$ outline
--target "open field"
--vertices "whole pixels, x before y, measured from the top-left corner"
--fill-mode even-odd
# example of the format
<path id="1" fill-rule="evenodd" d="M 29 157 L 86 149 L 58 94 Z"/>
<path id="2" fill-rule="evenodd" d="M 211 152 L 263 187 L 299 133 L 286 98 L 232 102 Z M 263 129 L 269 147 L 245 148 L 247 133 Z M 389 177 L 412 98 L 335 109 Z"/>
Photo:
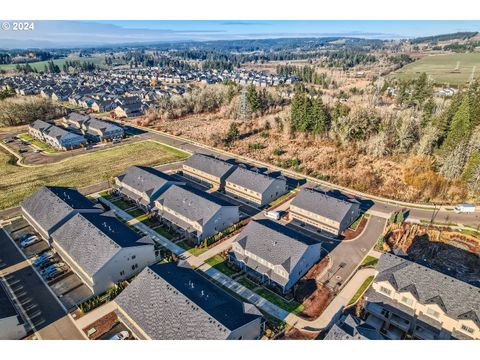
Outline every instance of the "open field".
<path id="1" fill-rule="evenodd" d="M 80 155 L 62 162 L 31 168 L 17 166 L 13 157 L 2 150 L 0 156 L 0 209 L 6 208 L 17 205 L 21 200 L 32 193 L 41 186 L 46 185 L 81 187 L 107 180 L 118 175 L 131 165 L 137 165 L 152 166 L 175 161 L 188 157 L 185 153 L 152 141 L 144 141 L 86 154 Z"/>
<path id="2" fill-rule="evenodd" d="M 53 60 L 54 64 L 58 65 L 61 69 L 67 60 L 70 61 L 93 62 L 95 65 L 100 66 L 104 65 L 104 57 L 95 56 L 97 57 L 70 57 L 62 59 L 57 59 Z M 41 61 L 29 63 L 31 67 L 36 69 L 39 71 L 43 71 L 46 64 L 50 61 Z M 5 70 L 7 71 L 16 69 L 17 64 L 0 64 L 0 70 Z M 24 65 L 23 63 L 19 65 Z"/>
<path id="3" fill-rule="evenodd" d="M 412 79 L 417 77 L 424 72 L 431 77 L 434 82 L 438 84 L 446 84 L 458 86 L 467 83 L 471 78 L 473 68 L 475 67 L 476 78 L 480 77 L 480 52 L 475 53 L 456 53 L 441 55 L 433 55 L 424 57 L 419 60 L 405 66 L 392 75 L 401 79 Z M 454 71 L 458 64 L 458 72 Z"/>

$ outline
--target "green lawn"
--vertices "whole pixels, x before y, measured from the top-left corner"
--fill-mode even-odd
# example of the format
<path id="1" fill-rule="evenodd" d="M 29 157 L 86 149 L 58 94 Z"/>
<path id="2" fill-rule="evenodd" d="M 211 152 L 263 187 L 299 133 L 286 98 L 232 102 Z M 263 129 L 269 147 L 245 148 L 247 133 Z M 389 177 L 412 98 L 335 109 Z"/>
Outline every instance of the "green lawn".
<path id="1" fill-rule="evenodd" d="M 226 259 L 222 257 L 223 256 L 217 254 L 211 258 L 206 261 L 207 264 L 223 273 L 228 276 L 231 276 L 237 273 L 237 272 L 233 270 L 226 265 Z"/>
<path id="2" fill-rule="evenodd" d="M 34 138 L 27 133 L 22 133 L 24 134 L 19 134 L 18 137 L 23 140 L 29 142 L 39 148 L 46 152 L 51 153 L 57 153 L 57 150 L 56 150 L 47 144 L 39 140 Z"/>
<path id="3" fill-rule="evenodd" d="M 199 256 L 200 255 L 208 250 L 208 247 L 201 246 L 197 247 L 193 247 L 189 245 L 186 241 L 181 241 L 178 245 L 195 256 Z"/>
<path id="4" fill-rule="evenodd" d="M 129 214 L 135 218 L 137 218 L 137 220 L 142 221 L 139 218 L 144 217 L 142 216 L 146 215 L 142 210 L 138 209 L 134 209 L 134 210 L 127 211 L 128 213 Z M 130 207 L 132 207 L 131 204 Z"/>
<path id="5" fill-rule="evenodd" d="M 304 308 L 303 304 L 301 304 L 293 300 L 289 302 L 280 296 L 265 288 L 260 288 L 262 289 L 255 290 L 255 292 L 272 303 L 289 312 L 294 314 L 298 314 L 302 312 Z"/>
<path id="6" fill-rule="evenodd" d="M 154 166 L 187 158 L 189 155 L 156 142 L 150 141 L 144 141 L 131 144 L 123 145 L 90 153 L 79 155 L 62 162 L 34 167 L 21 167 L 16 164 L 12 155 L 0 149 L 0 209 L 11 207 L 16 205 L 43 185 L 81 187 L 107 180 L 122 173 L 129 167 L 133 165 Z"/>
<path id="7" fill-rule="evenodd" d="M 170 240 L 174 238 L 175 236 L 175 234 L 173 234 L 163 227 L 158 227 L 153 230 L 156 232 L 160 235 Z"/>
<path id="8" fill-rule="evenodd" d="M 350 301 L 349 301 L 348 305 L 355 303 L 371 284 L 374 278 L 374 276 L 369 276 L 371 277 L 368 277 L 357 291 Z"/>
<path id="9" fill-rule="evenodd" d="M 58 65 L 63 72 L 63 66 L 67 60 L 71 61 L 92 62 L 98 66 L 103 66 L 105 65 L 103 56 L 87 57 L 83 57 L 81 58 L 72 56 L 67 58 L 62 59 L 58 59 L 52 60 L 54 64 Z M 31 67 L 37 69 L 38 71 L 42 71 L 45 69 L 45 65 L 50 61 L 41 61 L 29 63 Z M 17 64 L 0 64 L 0 70 L 4 70 L 8 71 L 11 70 L 15 70 Z M 25 64 L 20 64 L 23 65 Z"/>
<path id="10" fill-rule="evenodd" d="M 294 194 L 299 191 L 298 189 L 294 189 L 281 196 L 275 200 L 271 202 L 268 206 L 269 208 L 275 206 L 276 206 L 286 199 Z"/>
<path id="11" fill-rule="evenodd" d="M 376 258 L 372 256 L 368 255 L 363 261 L 361 265 L 362 266 L 376 266 L 379 260 Z"/>
<path id="12" fill-rule="evenodd" d="M 416 78 L 423 72 L 430 76 L 435 83 L 440 84 L 461 85 L 467 83 L 470 79 L 472 73 L 473 67 L 476 67 L 476 79 L 480 70 L 480 52 L 474 53 L 459 53 L 432 55 L 420 59 L 403 67 L 392 75 L 401 79 L 412 79 Z M 459 72 L 453 72 L 457 65 Z"/>
<path id="13" fill-rule="evenodd" d="M 132 207 L 132 204 L 129 202 L 119 198 L 118 199 L 112 200 L 110 200 L 112 203 L 118 207 L 123 210 L 126 210 Z M 133 217 L 141 215 L 141 213 L 136 215 L 131 214 Z"/>
<path id="14" fill-rule="evenodd" d="M 242 278 L 236 281 L 245 287 L 251 290 L 252 290 L 258 286 L 257 284 L 256 284 L 252 281 L 246 278 Z"/>

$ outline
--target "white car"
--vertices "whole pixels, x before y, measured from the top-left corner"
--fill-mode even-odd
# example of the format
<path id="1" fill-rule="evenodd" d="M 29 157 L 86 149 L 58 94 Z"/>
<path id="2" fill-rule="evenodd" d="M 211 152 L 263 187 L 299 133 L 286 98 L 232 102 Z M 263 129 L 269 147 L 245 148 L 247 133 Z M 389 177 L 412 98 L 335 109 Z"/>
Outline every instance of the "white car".
<path id="1" fill-rule="evenodd" d="M 21 241 L 20 244 L 21 247 L 24 248 L 28 246 L 33 244 L 38 241 L 38 237 L 35 235 L 33 235 Z"/>
<path id="2" fill-rule="evenodd" d="M 267 217 L 276 220 L 280 220 L 281 216 L 281 213 L 278 211 L 265 211 L 264 214 Z"/>
<path id="3" fill-rule="evenodd" d="M 454 212 L 457 213 L 474 213 L 476 209 L 476 206 L 473 204 L 459 204 L 454 208 Z"/>
<path id="4" fill-rule="evenodd" d="M 125 330 L 118 333 L 111 337 L 109 340 L 126 340 L 130 337 L 130 333 L 129 332 Z"/>

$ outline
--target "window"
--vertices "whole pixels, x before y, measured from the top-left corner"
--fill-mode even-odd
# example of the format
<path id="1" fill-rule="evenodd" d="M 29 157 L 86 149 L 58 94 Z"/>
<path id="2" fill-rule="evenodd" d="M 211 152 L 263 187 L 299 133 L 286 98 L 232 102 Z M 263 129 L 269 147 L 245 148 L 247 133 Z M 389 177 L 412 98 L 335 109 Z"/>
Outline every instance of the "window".
<path id="1" fill-rule="evenodd" d="M 133 264 L 135 265 L 132 265 L 131 269 L 132 267 L 132 270 L 134 270 L 138 268 L 138 264 Z"/>
<path id="2" fill-rule="evenodd" d="M 474 333 L 474 329 L 466 325 L 462 324 L 461 326 L 461 330 L 468 333 L 472 334 Z"/>
<path id="3" fill-rule="evenodd" d="M 391 295 L 391 290 L 383 286 L 380 287 L 380 292 L 389 296 Z"/>
<path id="4" fill-rule="evenodd" d="M 412 299 L 405 296 L 404 295 L 401 299 L 401 302 L 409 306 L 412 306 L 413 302 L 413 300 Z"/>
<path id="5" fill-rule="evenodd" d="M 124 276 L 125 275 L 125 271 L 121 271 L 120 274 L 120 276 Z"/>
<path id="6" fill-rule="evenodd" d="M 131 260 L 132 258 L 132 260 L 136 258 L 136 255 L 132 255 Z"/>
<path id="7" fill-rule="evenodd" d="M 437 319 L 440 317 L 440 313 L 439 312 L 434 310 L 430 308 L 427 309 L 427 314 L 434 318 L 438 318 Z"/>

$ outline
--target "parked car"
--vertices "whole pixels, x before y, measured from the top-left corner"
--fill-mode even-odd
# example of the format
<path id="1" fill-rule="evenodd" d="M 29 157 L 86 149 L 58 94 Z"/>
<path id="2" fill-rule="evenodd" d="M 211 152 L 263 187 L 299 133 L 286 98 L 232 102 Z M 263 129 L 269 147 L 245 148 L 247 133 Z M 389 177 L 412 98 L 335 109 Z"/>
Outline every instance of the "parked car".
<path id="1" fill-rule="evenodd" d="M 111 143 L 116 144 L 121 142 L 121 139 L 116 138 L 111 141 L 113 142 Z"/>
<path id="2" fill-rule="evenodd" d="M 49 251 L 47 251 L 38 256 L 35 260 L 33 264 L 34 264 L 34 266 L 38 267 L 42 266 L 42 264 L 48 261 L 52 258 L 53 258 L 55 254 L 53 252 Z"/>
<path id="3" fill-rule="evenodd" d="M 19 153 L 25 153 L 29 151 L 26 149 L 21 149 L 20 148 Z"/>
<path id="4" fill-rule="evenodd" d="M 30 233 L 26 233 L 24 234 L 18 239 L 20 242 L 34 235 Z"/>
<path id="5" fill-rule="evenodd" d="M 20 244 L 21 247 L 24 248 L 37 242 L 38 241 L 38 237 L 34 235 L 31 236 L 21 241 Z"/>
<path id="6" fill-rule="evenodd" d="M 54 270 L 45 275 L 45 279 L 48 280 L 52 280 L 61 275 L 65 273 L 67 269 L 66 267 L 56 267 Z"/>
<path id="7" fill-rule="evenodd" d="M 130 337 L 130 333 L 128 331 L 124 330 L 112 336 L 109 340 L 126 340 Z"/>
<path id="8" fill-rule="evenodd" d="M 39 153 L 43 151 L 40 149 L 36 149 L 32 152 L 37 153 Z"/>
<path id="9" fill-rule="evenodd" d="M 52 264 L 41 271 L 41 272 L 43 275 L 47 275 L 57 270 L 57 269 L 61 269 L 66 267 L 64 263 L 62 262 L 58 263 L 56 263 Z"/>
<path id="10" fill-rule="evenodd" d="M 13 142 L 14 140 L 10 138 L 9 139 L 5 139 L 4 138 L 3 143 L 7 144 Z"/>
<path id="11" fill-rule="evenodd" d="M 276 211 L 265 211 L 264 214 L 267 217 L 276 220 L 280 220 L 281 216 L 280 212 Z"/>
<path id="12" fill-rule="evenodd" d="M 476 206 L 473 204 L 459 204 L 454 208 L 454 212 L 457 213 L 474 213 L 476 209 Z"/>

